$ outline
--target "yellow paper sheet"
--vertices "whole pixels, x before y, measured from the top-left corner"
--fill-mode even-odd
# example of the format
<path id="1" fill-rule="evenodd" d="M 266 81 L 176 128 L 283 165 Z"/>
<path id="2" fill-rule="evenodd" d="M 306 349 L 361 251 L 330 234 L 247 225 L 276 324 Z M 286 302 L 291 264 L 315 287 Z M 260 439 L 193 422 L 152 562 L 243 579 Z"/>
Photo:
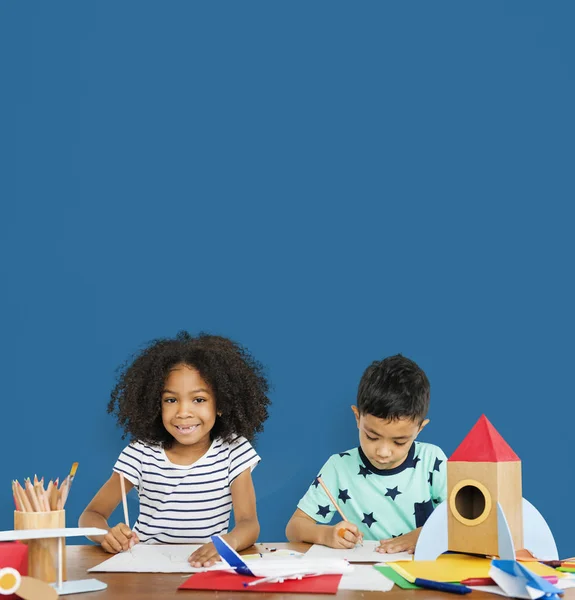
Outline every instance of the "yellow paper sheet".
<path id="1" fill-rule="evenodd" d="M 489 577 L 489 571 L 491 564 L 491 559 L 458 554 L 444 554 L 434 561 L 402 561 L 389 564 L 396 572 L 409 580 L 416 578 L 421 578 L 444 582 L 458 582 L 470 578 L 478 578 Z M 560 575 L 555 569 L 536 562 L 527 562 L 522 565 L 537 575 Z"/>

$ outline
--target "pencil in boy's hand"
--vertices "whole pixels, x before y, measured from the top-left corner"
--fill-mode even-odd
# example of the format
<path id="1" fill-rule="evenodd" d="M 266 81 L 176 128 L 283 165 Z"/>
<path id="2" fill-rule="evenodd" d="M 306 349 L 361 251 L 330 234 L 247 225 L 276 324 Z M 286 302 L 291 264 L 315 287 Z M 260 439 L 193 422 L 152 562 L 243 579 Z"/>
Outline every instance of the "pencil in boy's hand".
<path id="1" fill-rule="evenodd" d="M 318 482 L 322 487 L 326 493 L 331 502 L 342 518 L 345 522 L 350 523 L 350 522 L 346 517 L 343 512 L 338 505 L 336 501 L 331 493 L 325 484 L 320 476 L 318 476 L 317 479 Z M 341 529 L 338 531 L 338 535 L 343 538 L 345 534 L 345 529 Z M 363 545 L 363 537 L 360 532 L 359 536 L 361 545 Z"/>

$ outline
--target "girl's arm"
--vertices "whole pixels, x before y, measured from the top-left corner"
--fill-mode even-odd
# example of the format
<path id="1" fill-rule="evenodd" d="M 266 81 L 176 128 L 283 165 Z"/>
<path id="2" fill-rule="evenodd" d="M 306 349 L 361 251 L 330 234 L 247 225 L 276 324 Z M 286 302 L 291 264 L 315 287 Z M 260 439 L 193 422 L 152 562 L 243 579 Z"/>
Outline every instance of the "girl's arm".
<path id="1" fill-rule="evenodd" d="M 108 524 L 107 520 L 121 501 L 122 497 L 119 473 L 114 472 L 110 478 L 101 488 L 80 516 L 79 521 L 79 527 L 96 527 L 110 531 L 106 536 L 95 536 L 88 539 L 99 544 L 108 552 L 119 552 L 128 548 L 130 540 L 137 542 L 137 537 L 130 530 L 127 524 L 121 523 L 112 528 Z M 126 493 L 135 486 L 125 477 L 124 480 Z"/>
<path id="2" fill-rule="evenodd" d="M 248 468 L 235 478 L 231 486 L 231 490 L 235 523 L 234 529 L 224 536 L 226 540 L 234 550 L 240 551 L 252 545 L 256 542 L 260 532 L 260 527 L 257 516 L 256 505 L 256 498 L 250 469 Z"/>
<path id="3" fill-rule="evenodd" d="M 249 467 L 236 477 L 231 486 L 231 491 L 235 523 L 235 527 L 228 533 L 222 536 L 232 548 L 238 551 L 245 549 L 256 542 L 260 531 L 260 527 L 257 517 L 255 492 Z M 193 567 L 207 567 L 213 565 L 218 559 L 218 554 L 213 543 L 207 543 L 197 550 L 190 556 L 189 561 Z"/>

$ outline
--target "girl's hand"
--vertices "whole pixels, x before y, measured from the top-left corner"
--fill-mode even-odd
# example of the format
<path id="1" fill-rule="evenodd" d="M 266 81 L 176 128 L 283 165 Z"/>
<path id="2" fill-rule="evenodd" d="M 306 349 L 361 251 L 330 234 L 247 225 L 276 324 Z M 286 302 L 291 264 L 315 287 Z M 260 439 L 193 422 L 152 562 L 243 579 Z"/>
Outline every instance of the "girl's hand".
<path id="1" fill-rule="evenodd" d="M 209 543 L 205 544 L 195 551 L 188 559 L 188 561 L 192 567 L 198 568 L 205 567 L 209 567 L 215 564 L 220 558 L 218 553 L 213 543 Z"/>
<path id="2" fill-rule="evenodd" d="M 421 528 L 414 530 L 407 534 L 402 535 L 395 538 L 380 541 L 380 545 L 376 550 L 382 553 L 392 553 L 407 552 L 413 555 L 421 529 Z"/>
<path id="3" fill-rule="evenodd" d="M 136 534 L 124 523 L 120 523 L 109 530 L 102 540 L 101 545 L 106 552 L 114 554 L 131 549 L 139 540 Z"/>
<path id="4" fill-rule="evenodd" d="M 322 544 L 329 547 L 340 549 L 349 549 L 354 548 L 356 544 L 362 540 L 362 536 L 356 525 L 343 521 L 332 526 L 322 526 L 323 532 L 323 537 Z"/>

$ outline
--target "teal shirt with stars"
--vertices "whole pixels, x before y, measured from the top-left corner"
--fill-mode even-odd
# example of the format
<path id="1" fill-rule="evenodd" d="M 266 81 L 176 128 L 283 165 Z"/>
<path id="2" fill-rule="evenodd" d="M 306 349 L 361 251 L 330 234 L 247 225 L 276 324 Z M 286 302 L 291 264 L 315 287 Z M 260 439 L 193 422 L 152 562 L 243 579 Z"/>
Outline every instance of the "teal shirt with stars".
<path id="1" fill-rule="evenodd" d="M 382 540 L 403 535 L 423 525 L 435 507 L 446 499 L 446 456 L 438 446 L 414 441 L 404 462 L 396 468 L 386 470 L 374 468 L 359 447 L 331 456 L 318 474 L 331 493 L 348 520 L 358 526 L 365 539 Z M 328 525 L 338 513 L 316 478 L 298 504 L 298 508 L 319 523 Z"/>

